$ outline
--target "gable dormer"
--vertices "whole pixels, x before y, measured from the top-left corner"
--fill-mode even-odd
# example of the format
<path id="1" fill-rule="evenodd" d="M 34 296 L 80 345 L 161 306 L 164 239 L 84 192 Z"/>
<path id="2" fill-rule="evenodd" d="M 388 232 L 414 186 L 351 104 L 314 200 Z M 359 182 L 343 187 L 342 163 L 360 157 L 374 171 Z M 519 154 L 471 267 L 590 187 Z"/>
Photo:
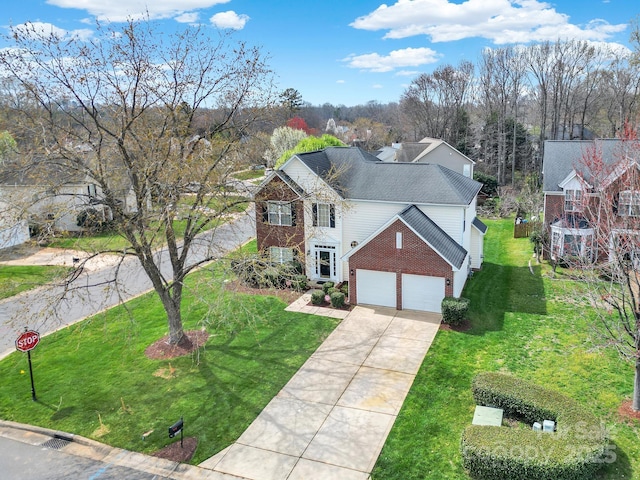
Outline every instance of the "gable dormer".
<path id="1" fill-rule="evenodd" d="M 584 192 L 585 188 L 591 188 L 577 173 L 574 168 L 570 173 L 562 182 L 558 184 L 564 195 L 564 212 L 579 212 L 583 211 L 583 201 L 587 192 Z"/>

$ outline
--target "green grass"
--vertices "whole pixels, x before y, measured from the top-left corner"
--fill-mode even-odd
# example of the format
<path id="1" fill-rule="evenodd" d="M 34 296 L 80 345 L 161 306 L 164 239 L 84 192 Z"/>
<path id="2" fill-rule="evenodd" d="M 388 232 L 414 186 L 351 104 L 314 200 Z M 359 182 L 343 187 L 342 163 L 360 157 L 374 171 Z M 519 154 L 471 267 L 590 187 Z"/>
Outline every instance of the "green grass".
<path id="1" fill-rule="evenodd" d="M 0 299 L 4 299 L 39 286 L 49 284 L 62 277 L 69 272 L 69 268 L 65 267 L 51 266 L 24 266 L 0 265 Z"/>
<path id="2" fill-rule="evenodd" d="M 470 279 L 463 294 L 471 300 L 469 315 L 472 325 L 471 330 L 460 332 L 440 330 L 426 357 L 373 471 L 373 479 L 393 480 L 428 479 L 469 479 L 461 464 L 459 448 L 462 431 L 471 422 L 475 405 L 471 394 L 471 380 L 480 371 L 498 371 L 509 372 L 570 396 L 594 413 L 611 430 L 616 462 L 604 465 L 598 479 L 640 479 L 640 422 L 623 421 L 616 412 L 621 402 L 631 396 L 633 384 L 633 366 L 620 360 L 614 350 L 598 348 L 599 340 L 594 315 L 585 299 L 582 287 L 560 271 L 553 279 L 546 265 L 536 267 L 529 239 L 512 239 L 512 220 L 488 221 L 489 231 L 485 240 L 485 262 L 483 268 Z M 528 263 L 532 259 L 534 274 L 530 273 Z"/>
<path id="3" fill-rule="evenodd" d="M 264 169 L 260 169 L 256 170 L 245 170 L 236 173 L 232 176 L 239 180 L 252 180 L 264 177 L 265 173 Z"/>
<path id="4" fill-rule="evenodd" d="M 39 346 L 32 352 L 37 402 L 31 400 L 27 356 L 16 352 L 0 362 L 0 418 L 74 433 L 132 451 L 153 452 L 172 442 L 167 436 L 167 428 L 183 415 L 185 424 L 184 435 L 198 437 L 198 448 L 191 463 L 199 463 L 234 442 L 337 324 L 335 319 L 283 311 L 286 304 L 275 297 L 253 296 L 221 291 L 223 273 L 203 270 L 189 278 L 183 312 L 185 329 L 207 328 L 211 335 L 205 347 L 196 355 L 170 360 L 148 360 L 144 353 L 145 348 L 167 333 L 166 321 L 160 305 L 154 295 L 146 295 L 127 303 L 127 309 L 119 307 L 43 338 Z M 152 434 L 143 442 L 141 435 L 151 430 Z"/>

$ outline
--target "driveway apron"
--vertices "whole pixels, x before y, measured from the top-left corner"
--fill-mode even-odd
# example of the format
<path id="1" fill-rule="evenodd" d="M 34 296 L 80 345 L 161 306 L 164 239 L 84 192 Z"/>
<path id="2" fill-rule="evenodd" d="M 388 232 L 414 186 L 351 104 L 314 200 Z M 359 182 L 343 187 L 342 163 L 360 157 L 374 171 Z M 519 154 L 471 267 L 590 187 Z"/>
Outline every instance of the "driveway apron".
<path id="1" fill-rule="evenodd" d="M 424 312 L 402 311 L 381 307 L 356 306 L 330 335 L 234 444 L 199 465 L 215 472 L 253 480 L 308 480 L 336 478 L 343 480 L 367 480 L 424 358 L 439 328 L 441 315 Z M 307 306 L 309 300 L 307 294 L 287 309 L 322 315 L 341 315 L 339 311 Z"/>

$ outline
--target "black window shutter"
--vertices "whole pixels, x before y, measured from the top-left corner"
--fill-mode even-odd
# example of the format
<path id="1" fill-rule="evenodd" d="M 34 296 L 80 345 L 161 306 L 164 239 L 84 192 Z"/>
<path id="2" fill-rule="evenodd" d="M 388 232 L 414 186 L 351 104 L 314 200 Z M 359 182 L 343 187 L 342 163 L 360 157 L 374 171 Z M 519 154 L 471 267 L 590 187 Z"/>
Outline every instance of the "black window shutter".
<path id="1" fill-rule="evenodd" d="M 291 212 L 291 226 L 296 226 L 296 210 L 297 204 L 293 202 L 291 204 L 290 202 Z"/>
<path id="2" fill-rule="evenodd" d="M 330 206 L 330 226 L 331 228 L 335 228 L 335 207 L 332 203 Z"/>
<path id="3" fill-rule="evenodd" d="M 312 224 L 313 226 L 317 226 L 318 224 L 318 212 L 317 214 L 318 208 L 316 203 L 314 203 L 312 207 Z"/>
<path id="4" fill-rule="evenodd" d="M 263 222 L 265 223 L 269 223 L 268 204 L 269 203 L 265 202 L 262 205 L 262 212 Z"/>

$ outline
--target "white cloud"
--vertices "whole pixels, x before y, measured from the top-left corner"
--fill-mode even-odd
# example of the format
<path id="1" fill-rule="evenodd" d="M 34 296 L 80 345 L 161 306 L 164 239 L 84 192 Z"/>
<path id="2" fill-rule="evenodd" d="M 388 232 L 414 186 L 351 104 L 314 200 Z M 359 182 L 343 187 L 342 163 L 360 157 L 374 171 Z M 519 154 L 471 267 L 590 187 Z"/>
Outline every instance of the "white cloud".
<path id="1" fill-rule="evenodd" d="M 372 87 L 374 89 L 382 89 L 383 87 L 383 85 L 379 84 L 373 84 Z"/>
<path id="2" fill-rule="evenodd" d="M 408 48 L 404 49 L 391 51 L 388 56 L 382 56 L 378 53 L 374 53 L 359 55 L 352 54 L 343 60 L 352 68 L 357 68 L 374 72 L 387 72 L 398 68 L 410 66 L 413 67 L 437 62 L 441 56 L 435 51 L 429 48 Z"/>
<path id="3" fill-rule="evenodd" d="M 237 30 L 242 30 L 249 19 L 247 15 L 242 14 L 238 15 L 235 11 L 227 11 L 225 12 L 221 12 L 214 15 L 210 18 L 210 22 L 215 26 L 222 29 L 229 28 Z"/>
<path id="4" fill-rule="evenodd" d="M 16 32 L 22 35 L 36 39 L 43 39 L 53 36 L 62 40 L 74 38 L 82 40 L 87 40 L 95 33 L 89 29 L 67 30 L 58 27 L 50 23 L 40 22 L 28 22 L 11 27 L 11 32 Z"/>
<path id="5" fill-rule="evenodd" d="M 580 26 L 569 23 L 569 16 L 558 12 L 550 4 L 536 0 L 467 0 L 461 3 L 454 3 L 448 0 L 397 0 L 395 4 L 388 6 L 384 4 L 369 14 L 358 18 L 350 25 L 355 28 L 374 31 L 381 30 L 389 30 L 383 37 L 397 39 L 426 34 L 433 42 L 443 42 L 475 37 L 487 38 L 497 44 L 551 40 L 555 41 L 559 38 L 571 38 L 581 40 L 603 41 L 626 28 L 626 24 L 612 25 L 603 20 L 594 20 L 586 25 Z"/>
<path id="6" fill-rule="evenodd" d="M 336 83 L 340 84 L 344 84 L 346 83 L 345 80 L 344 80 L 340 79 L 342 80 L 337 80 Z"/>
<path id="7" fill-rule="evenodd" d="M 231 0 L 158 0 L 154 1 L 142 0 L 47 0 L 48 4 L 64 8 L 72 8 L 84 10 L 101 20 L 107 20 L 115 22 L 125 21 L 129 18 L 135 19 L 144 17 L 148 14 L 151 19 L 175 18 L 195 10 L 208 8 L 220 4 L 227 3 Z"/>
<path id="8" fill-rule="evenodd" d="M 188 13 L 184 13 L 175 17 L 174 19 L 178 22 L 183 23 L 194 23 L 198 21 L 199 15 L 198 13 L 194 12 L 190 12 Z"/>
<path id="9" fill-rule="evenodd" d="M 420 71 L 410 70 L 402 70 L 395 73 L 395 76 L 416 76 L 420 74 L 421 73 Z"/>

